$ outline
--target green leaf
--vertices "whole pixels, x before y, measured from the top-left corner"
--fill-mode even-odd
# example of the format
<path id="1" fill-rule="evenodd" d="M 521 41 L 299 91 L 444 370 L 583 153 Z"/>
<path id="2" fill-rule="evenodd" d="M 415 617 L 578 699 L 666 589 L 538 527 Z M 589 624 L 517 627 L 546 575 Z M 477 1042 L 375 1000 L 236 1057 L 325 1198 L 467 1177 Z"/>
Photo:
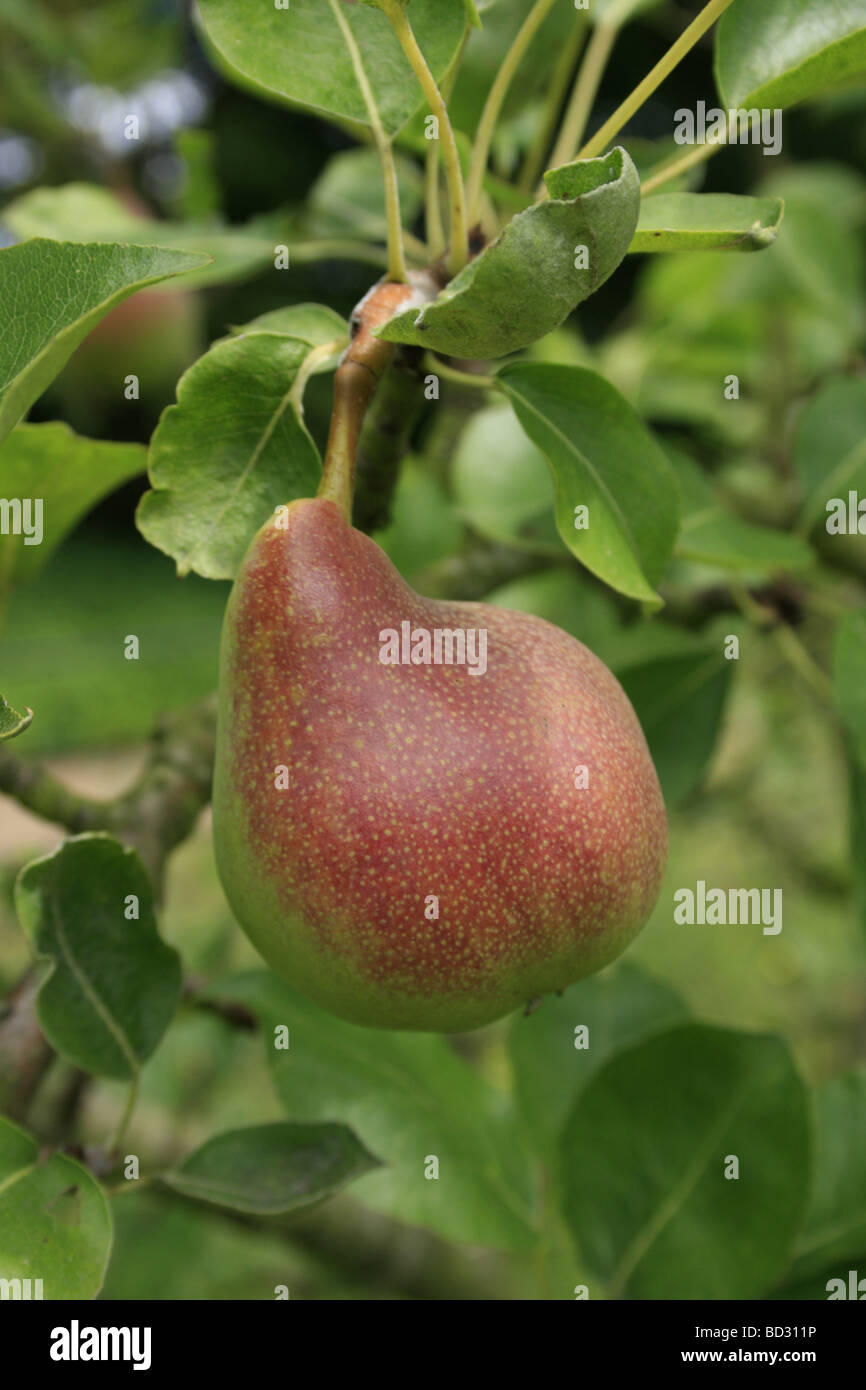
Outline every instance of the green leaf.
<path id="1" fill-rule="evenodd" d="M 604 1063 L 617 1053 L 687 1018 L 687 1008 L 676 993 L 632 966 L 625 964 L 569 987 L 561 997 L 547 998 L 531 1015 L 515 1019 L 509 1034 L 509 1053 L 514 1073 L 516 1098 L 530 1142 L 552 1164 L 557 1154 L 561 1131 L 579 1093 Z M 576 1029 L 585 1027 L 588 1033 L 576 1039 Z"/>
<path id="2" fill-rule="evenodd" d="M 168 247 L 209 257 L 211 264 L 199 261 L 203 268 L 189 273 L 179 287 L 184 290 L 239 280 L 273 263 L 275 240 L 279 240 L 267 220 L 242 226 L 228 226 L 218 221 L 164 222 L 129 209 L 116 194 L 100 186 L 83 183 L 72 183 L 56 187 L 35 188 L 4 207 L 2 218 L 20 240 L 39 236 L 69 243 L 104 242 L 127 242 L 142 246 Z"/>
<path id="3" fill-rule="evenodd" d="M 795 1261 L 787 1281 L 792 1283 L 821 1274 L 823 1281 L 831 1276 L 847 1278 L 850 1262 L 866 1254 L 866 1072 L 861 1070 L 849 1073 L 817 1088 L 814 1094 L 816 1129 L 815 1175 L 812 1199 L 807 1219 L 795 1249 Z"/>
<path id="4" fill-rule="evenodd" d="M 565 1127 L 562 1150 L 565 1213 L 584 1259 L 610 1295 L 636 1299 L 748 1299 L 760 1297 L 784 1269 L 808 1199 L 810 1175 L 810 1125 L 807 1093 L 785 1045 L 778 1039 L 689 1024 L 650 1039 L 610 1060 L 583 1089 Z M 733 1156 L 739 1160 L 739 1177 L 724 1177 Z"/>
<path id="5" fill-rule="evenodd" d="M 273 4 L 251 6 L 238 4 L 236 0 L 200 0 L 199 15 L 209 46 L 227 74 L 256 90 L 323 114 L 369 125 L 369 116 L 340 27 L 327 0 L 292 0 L 289 9 L 276 9 Z M 397 133 L 423 101 L 421 90 L 386 17 L 366 5 L 341 6 L 360 53 L 382 123 L 388 135 Z M 413 0 L 411 19 L 416 38 L 437 81 L 445 75 L 462 44 L 466 23 L 465 0 Z"/>
<path id="6" fill-rule="evenodd" d="M 112 1226 L 110 1213 L 103 1193 L 87 1169 L 69 1157 L 55 1153 L 45 1158 L 35 1140 L 11 1121 L 0 1116 L 0 1278 L 7 1280 L 42 1280 L 41 1297 L 46 1300 L 89 1300 L 95 1298 L 102 1286 L 112 1243 Z M 38 1297 L 31 1282 L 31 1298 Z"/>
<path id="7" fill-rule="evenodd" d="M 715 51 L 716 84 L 725 107 L 786 107 L 866 74 L 866 18 L 861 0 L 762 0 L 759 5 L 750 0 L 737 0 L 723 15 L 716 30 Z"/>
<path id="8" fill-rule="evenodd" d="M 461 435 L 453 458 L 451 483 L 459 516 L 479 533 L 492 539 L 531 550 L 561 554 L 561 545 L 555 527 L 550 472 L 544 457 L 525 436 L 508 404 L 499 403 L 474 414 Z"/>
<path id="9" fill-rule="evenodd" d="M 554 475 L 556 520 L 559 534 L 581 563 L 615 589 L 631 597 L 655 603 L 660 602 L 654 588 L 666 566 L 676 536 L 678 517 L 676 482 L 666 456 L 627 401 L 601 376 L 583 368 L 524 362 L 501 367 L 497 377 L 527 435 L 545 455 Z M 587 529 L 575 529 L 576 506 L 587 506 L 589 514 Z"/>
<path id="10" fill-rule="evenodd" d="M 840 497 L 847 507 L 849 491 L 866 494 L 866 379 L 840 377 L 826 382 L 807 404 L 798 421 L 794 441 L 793 464 L 803 486 L 804 498 L 801 524 L 805 532 L 827 518 L 827 502 Z"/>
<path id="11" fill-rule="evenodd" d="M 420 345 L 450 355 L 470 359 L 498 357 L 529 345 L 562 323 L 572 310 L 608 279 L 626 254 L 637 223 L 640 202 L 639 181 L 634 165 L 624 150 L 618 147 L 602 158 L 578 161 L 544 175 L 551 197 L 514 216 L 499 237 L 464 267 L 431 304 L 396 315 L 377 334 L 388 341 Z M 576 268 L 578 248 L 587 248 L 587 268 Z"/>
<path id="12" fill-rule="evenodd" d="M 748 197 L 728 194 L 702 194 L 686 192 L 670 192 L 647 197 L 642 200 L 636 232 L 629 248 L 630 252 L 663 252 L 685 250 L 736 249 L 749 251 L 764 250 L 775 241 L 785 211 L 782 199 Z"/>
<path id="13" fill-rule="evenodd" d="M 348 340 L 348 325 L 342 317 L 327 306 L 311 303 L 283 306 L 263 313 L 244 325 L 231 327 L 231 334 L 235 336 L 257 332 L 273 333 L 299 340 L 311 346 L 319 346 L 338 339 Z"/>
<path id="14" fill-rule="evenodd" d="M 354 1192 L 358 1199 L 405 1222 L 424 1226 L 463 1243 L 523 1249 L 532 1245 L 528 1159 L 506 1100 L 458 1057 L 445 1039 L 434 1035 L 387 1032 L 355 1026 L 317 1008 L 268 972 L 255 972 L 226 981 L 215 992 L 220 998 L 241 1000 L 261 1017 L 275 1087 L 290 1118 L 307 1122 L 336 1121 L 349 1126 L 364 1146 L 387 1166 L 361 1178 Z M 275 1026 L 289 1027 L 289 1049 L 275 1049 Z M 424 1178 L 429 1155 L 439 1159 L 439 1179 Z"/>
<path id="15" fill-rule="evenodd" d="M 66 841 L 58 851 L 25 865 L 16 882 L 15 898 L 17 913 L 39 959 L 47 963 L 36 1006 L 41 1028 L 56 1050 L 76 1065 L 96 1075 L 129 1079 L 153 1052 L 171 1020 L 181 992 L 180 957 L 158 937 L 150 881 L 140 857 L 107 834 L 85 834 Z"/>
<path id="16" fill-rule="evenodd" d="M 630 653 L 630 664 L 617 667 L 617 676 L 634 707 L 646 737 L 667 804 L 681 804 L 701 783 L 717 742 L 735 662 L 725 659 L 721 627 L 700 637 L 657 623 L 648 628 Z"/>
<path id="17" fill-rule="evenodd" d="M 376 151 L 365 146 L 339 152 L 330 159 L 309 193 L 303 216 L 304 234 L 311 237 L 334 237 L 350 235 L 385 242 L 387 235 L 386 208 L 380 162 Z M 414 161 L 398 155 L 394 159 L 397 171 L 401 222 L 405 229 L 414 224 L 423 206 L 424 193 L 422 172 Z"/>
<path id="18" fill-rule="evenodd" d="M 161 1175 L 161 1181 L 184 1195 L 240 1211 L 266 1216 L 302 1210 L 332 1195 L 351 1182 L 381 1165 L 345 1126 L 333 1124 L 306 1125 L 281 1122 L 228 1131 L 209 1140 L 186 1159 L 177 1170 Z"/>
<path id="19" fill-rule="evenodd" d="M 24 715 L 12 707 L 4 697 L 0 696 L 0 741 L 12 738 L 23 732 L 29 725 L 33 718 L 33 711 L 26 707 Z"/>
<path id="20" fill-rule="evenodd" d="M 299 306 L 293 311 L 275 310 L 279 327 L 293 323 L 304 338 L 263 330 L 260 321 L 250 325 L 251 331 L 218 342 L 184 374 L 177 386 L 177 404 L 166 409 L 151 440 L 148 467 L 152 490 L 142 498 L 137 514 L 137 527 L 150 543 L 173 557 L 181 575 L 192 570 L 207 578 L 233 578 L 252 537 L 279 505 L 314 493 L 321 473 L 318 451 L 302 420 L 302 393 L 313 352 L 333 342 L 336 348 L 344 344 L 331 312 L 315 313 L 317 306 Z M 316 363 L 321 369 L 334 364 L 332 355 Z"/>
<path id="21" fill-rule="evenodd" d="M 146 450 L 139 444 L 91 440 L 77 435 L 63 422 L 19 425 L 0 447 L 0 487 L 5 498 L 27 499 L 39 510 L 30 512 L 31 536 L 41 535 L 38 544 L 29 543 L 24 531 L 0 536 L 0 593 L 11 585 L 32 580 L 70 530 L 97 502 L 132 477 L 146 470 Z M 32 528 L 39 519 L 38 531 Z"/>
<path id="22" fill-rule="evenodd" d="M 107 244 L 79 245 L 38 239 L 0 250 L 0 300 L 4 307 L 4 331 L 0 340 L 0 441 L 14 427 L 59 371 L 88 332 L 111 308 L 138 289 L 201 266 L 207 258 L 162 248 Z"/>
<path id="23" fill-rule="evenodd" d="M 726 510 L 697 464 L 680 450 L 668 450 L 678 478 L 683 515 L 675 553 L 682 558 L 759 578 L 780 572 L 802 570 L 814 565 L 814 556 L 809 546 L 797 537 L 770 527 L 747 522 Z"/>

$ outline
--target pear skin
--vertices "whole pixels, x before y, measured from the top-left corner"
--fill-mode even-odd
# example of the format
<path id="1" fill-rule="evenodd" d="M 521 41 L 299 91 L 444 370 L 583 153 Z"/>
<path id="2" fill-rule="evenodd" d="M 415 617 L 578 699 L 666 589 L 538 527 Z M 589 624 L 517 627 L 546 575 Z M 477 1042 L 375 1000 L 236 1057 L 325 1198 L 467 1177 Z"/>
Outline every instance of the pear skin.
<path id="1" fill-rule="evenodd" d="M 220 876 L 233 911 L 264 959 L 295 988 L 340 1017 L 372 1027 L 451 1032 L 476 1028 L 596 971 L 623 952 L 645 922 L 657 898 L 667 854 L 666 815 L 657 776 L 635 713 L 611 671 L 579 641 L 540 618 L 483 604 L 431 601 L 412 591 L 376 543 L 350 526 L 336 503 L 323 498 L 297 501 L 257 532 L 229 598 L 222 641 L 218 745 L 213 802 L 215 846 Z M 412 630 L 486 630 L 486 671 L 472 675 L 469 664 L 382 664 L 383 633 L 409 621 Z"/>

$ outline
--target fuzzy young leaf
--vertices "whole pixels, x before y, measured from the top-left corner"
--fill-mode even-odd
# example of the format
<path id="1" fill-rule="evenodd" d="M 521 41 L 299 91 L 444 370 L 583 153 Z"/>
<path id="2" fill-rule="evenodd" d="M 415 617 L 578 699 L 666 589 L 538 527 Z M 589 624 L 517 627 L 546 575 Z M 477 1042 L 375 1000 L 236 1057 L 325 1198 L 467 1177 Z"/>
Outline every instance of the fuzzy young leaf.
<path id="1" fill-rule="evenodd" d="M 576 306 L 597 290 L 616 269 L 629 248 L 637 223 L 640 201 L 639 177 L 630 157 L 619 147 L 602 158 L 575 162 L 544 175 L 551 196 L 513 217 L 499 237 L 471 260 L 431 304 L 396 315 L 377 334 L 388 341 L 419 345 L 461 358 L 494 358 L 527 346 L 560 325 Z"/>
<path id="2" fill-rule="evenodd" d="M 57 374 L 85 336 L 110 309 L 138 289 L 204 265 L 208 257 L 157 247 L 105 244 L 73 244 L 37 239 L 0 250 L 0 298 L 4 313 L 4 331 L 0 340 L 0 440 L 6 437 Z"/>
<path id="3" fill-rule="evenodd" d="M 0 1270 L 5 1281 L 31 1280 L 29 1297 L 51 1300 L 92 1300 L 102 1286 L 112 1242 L 112 1222 L 105 1196 L 87 1169 L 68 1156 L 56 1153 L 46 1157 L 31 1136 L 7 1119 L 0 1117 Z M 23 1291 L 4 1293 L 4 1297 L 28 1297 Z M 41 1280 L 41 1294 L 35 1291 L 33 1280 Z"/>
<path id="4" fill-rule="evenodd" d="M 224 70 L 244 85 L 328 116 L 369 125 L 369 115 L 341 29 L 328 0 L 294 0 L 284 9 L 237 0 L 200 0 L 199 12 L 206 39 Z M 387 18 L 369 5 L 341 5 L 361 58 L 383 126 L 387 134 L 397 133 L 423 101 L 421 90 Z M 435 77 L 441 80 L 456 56 L 466 29 L 465 0 L 412 0 L 411 22 L 416 38 Z"/>
<path id="5" fill-rule="evenodd" d="M 218 342 L 184 374 L 178 385 L 176 404 L 165 411 L 151 441 L 148 470 L 153 489 L 143 497 L 137 513 L 137 527 L 149 542 L 173 557 L 182 575 L 192 570 L 207 578 L 232 578 L 253 536 L 279 505 L 314 494 L 321 471 L 317 449 L 302 420 L 302 391 L 312 352 L 334 342 L 334 352 L 346 340 L 330 311 L 315 312 L 319 306 L 297 306 L 292 310 L 277 310 L 268 327 L 294 324 L 303 337 L 261 330 L 260 322 L 247 326 L 251 330 Z M 335 364 L 333 354 L 315 363 L 320 369 Z"/>
<path id="6" fill-rule="evenodd" d="M 677 485 L 668 459 L 633 409 L 612 385 L 596 373 L 577 367 L 524 362 L 505 365 L 496 377 L 512 404 L 524 431 L 546 457 L 554 476 L 556 522 L 561 537 L 580 562 L 612 587 L 629 596 L 656 604 L 660 602 L 654 588 L 665 568 L 676 537 L 678 521 Z M 577 516 L 578 507 L 589 509 Z"/>
<path id="7" fill-rule="evenodd" d="M 178 1169 L 162 1175 L 161 1181 L 179 1193 L 216 1205 L 263 1216 L 282 1214 L 302 1210 L 333 1195 L 349 1183 L 380 1166 L 348 1128 L 335 1124 L 302 1124 L 279 1122 L 225 1132 L 212 1138 L 184 1160 Z"/>
<path id="8" fill-rule="evenodd" d="M 16 911 L 39 961 L 49 963 L 38 994 L 37 1013 L 43 1032 L 58 1052 L 78 1066 L 97 1075 L 130 1079 L 155 1049 L 172 1017 L 181 992 L 180 957 L 158 937 L 150 880 L 138 855 L 107 834 L 85 834 L 68 840 L 56 852 L 28 864 L 19 874 L 15 891 Z"/>
<path id="9" fill-rule="evenodd" d="M 784 1270 L 808 1200 L 811 1172 L 811 1142 L 808 1097 L 789 1052 L 779 1039 L 687 1024 L 645 1041 L 609 1061 L 584 1087 L 566 1125 L 561 1151 L 565 1214 L 584 1259 L 611 1296 L 639 1299 L 751 1299 L 764 1295 Z M 725 1177 L 733 1157 L 739 1161 L 738 1178 Z"/>
<path id="10" fill-rule="evenodd" d="M 735 0 L 719 21 L 715 44 L 716 83 L 725 107 L 786 107 L 866 74 L 866 12 L 860 0 L 762 0 Z"/>

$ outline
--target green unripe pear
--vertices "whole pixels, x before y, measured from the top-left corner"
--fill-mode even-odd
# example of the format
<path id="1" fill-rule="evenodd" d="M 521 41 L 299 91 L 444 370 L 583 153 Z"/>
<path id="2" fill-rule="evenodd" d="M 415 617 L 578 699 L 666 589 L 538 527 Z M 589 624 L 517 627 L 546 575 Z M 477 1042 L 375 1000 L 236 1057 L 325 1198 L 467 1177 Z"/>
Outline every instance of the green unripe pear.
<path id="1" fill-rule="evenodd" d="M 230 905 L 264 959 L 292 985 L 329 1010 L 356 1023 L 383 1028 L 447 1031 L 470 1030 L 598 970 L 622 952 L 645 922 L 657 897 L 666 859 L 666 817 L 655 770 L 635 714 L 614 676 L 586 647 L 556 627 L 530 615 L 481 604 L 434 602 L 412 591 L 375 542 L 351 527 L 335 501 L 322 498 L 294 502 L 260 530 L 249 548 L 229 599 L 223 635 L 218 744 L 213 807 L 217 863 Z M 476 632 L 476 659 L 486 633 L 486 669 L 459 660 L 458 633 Z"/>

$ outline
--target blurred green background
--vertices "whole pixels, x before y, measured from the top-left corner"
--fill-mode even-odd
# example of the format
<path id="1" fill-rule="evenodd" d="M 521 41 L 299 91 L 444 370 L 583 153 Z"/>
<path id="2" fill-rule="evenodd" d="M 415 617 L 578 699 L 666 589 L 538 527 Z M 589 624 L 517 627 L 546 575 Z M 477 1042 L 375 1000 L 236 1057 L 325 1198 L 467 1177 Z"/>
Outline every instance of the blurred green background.
<path id="1" fill-rule="evenodd" d="M 789 201 L 784 234 L 772 250 L 756 256 L 631 257 L 566 327 L 534 349 L 539 357 L 596 364 L 642 411 L 666 443 L 700 461 L 734 511 L 747 520 L 784 524 L 797 500 L 789 449 L 801 406 L 833 371 L 863 370 L 866 101 L 859 91 L 813 102 L 786 115 L 784 154 L 772 161 L 751 147 L 726 150 L 705 168 L 705 189 L 781 192 Z M 678 991 L 703 1021 L 783 1034 L 808 1080 L 819 1082 L 866 1058 L 866 958 L 852 895 L 846 767 L 839 736 L 812 688 L 793 674 L 772 634 L 752 634 L 718 701 L 693 707 L 709 746 L 692 749 L 695 777 L 671 807 L 671 857 L 659 905 L 628 959 Z M 31 189 L 76 181 L 98 183 L 160 218 L 219 213 L 233 224 L 302 205 L 331 159 L 353 145 L 348 133 L 234 90 L 210 67 L 184 5 L 167 0 L 0 2 L 0 190 L 7 205 Z M 226 584 L 176 576 L 173 564 L 139 537 L 132 516 L 147 480 L 141 475 L 106 499 L 80 524 L 33 582 L 15 592 L 2 620 L 0 688 L 12 704 L 33 706 L 34 724 L 14 751 L 42 758 L 80 790 L 109 795 L 132 777 L 157 714 L 213 689 Z M 458 397 L 437 422 L 421 421 L 384 542 L 410 581 L 433 585 L 473 538 L 520 543 L 525 561 L 490 585 L 496 599 L 550 615 L 605 655 L 628 649 L 635 616 L 572 566 L 562 549 L 552 559 L 546 474 L 523 443 L 500 483 L 518 501 L 511 513 L 459 459 L 466 406 Z M 376 272 L 354 262 L 297 265 L 289 281 L 267 270 L 218 287 L 141 295 L 120 307 L 83 346 L 31 414 L 33 420 L 63 419 L 90 437 L 147 442 L 181 371 L 230 326 L 287 302 L 319 301 L 347 314 Z M 116 1199 L 117 1247 L 103 1296 L 110 1298 L 260 1298 L 287 1282 L 295 1298 L 411 1297 L 387 1264 L 315 1238 L 286 1240 L 143 1191 Z M 172 1161 L 218 1130 L 282 1115 L 256 1041 L 198 1009 L 185 1008 L 147 1068 L 129 1143 L 155 1161 Z M 218 884 L 206 817 L 171 861 L 161 928 L 190 975 L 213 978 L 258 962 L 232 918 Z M 683 928 L 672 924 L 671 893 L 700 879 L 717 886 L 771 885 L 784 891 L 784 930 L 778 939 L 747 928 Z M 8 987 L 27 963 L 28 951 L 12 910 L 11 884 L 24 862 L 58 843 L 58 833 L 4 800 L 0 838 L 0 987 Z M 643 75 L 647 59 L 698 7 L 669 3 L 640 18 L 621 36 L 598 103 L 601 120 Z M 722 578 L 706 563 L 678 561 L 664 585 L 671 620 L 699 640 L 710 622 L 741 633 L 741 615 L 716 612 Z M 711 48 L 704 43 L 692 53 L 628 129 L 635 150 L 670 133 L 675 108 L 712 95 Z M 100 1136 L 119 1105 L 122 1087 L 78 1079 L 60 1062 L 39 1105 L 47 1117 L 61 1094 L 75 1095 L 77 1138 Z M 454 1043 L 495 1087 L 511 1086 L 505 1023 Z M 148 84 L 152 129 L 131 156 L 107 137 L 109 113 Z M 863 603 L 866 557 L 856 542 L 816 586 L 833 603 Z M 497 154 L 506 175 L 523 147 L 539 102 L 531 93 L 504 128 Z M 538 1297 L 537 1272 L 518 1256 L 491 1261 L 490 1286 Z M 818 604 L 800 614 L 802 640 L 826 659 L 832 622 Z M 321 445 L 327 425 L 330 381 L 311 382 L 306 419 Z M 720 376 L 737 369 L 747 401 L 733 413 L 714 389 Z M 124 401 L 120 381 L 128 371 L 141 375 L 141 400 Z M 550 1269 L 571 1268 L 560 1233 L 551 1237 Z M 140 636 L 141 660 L 121 658 L 126 633 Z M 348 1226 L 359 1219 L 351 1194 L 341 1198 Z"/>

